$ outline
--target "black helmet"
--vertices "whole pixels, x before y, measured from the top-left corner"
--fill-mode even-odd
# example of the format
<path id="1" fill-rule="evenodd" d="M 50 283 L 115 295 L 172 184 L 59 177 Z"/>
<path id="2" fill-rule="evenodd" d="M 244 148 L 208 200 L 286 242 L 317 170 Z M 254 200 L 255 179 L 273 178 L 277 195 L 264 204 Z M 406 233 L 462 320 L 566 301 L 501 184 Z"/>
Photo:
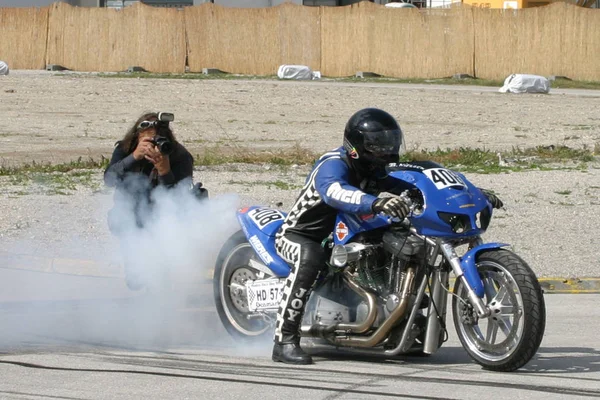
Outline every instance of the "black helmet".
<path id="1" fill-rule="evenodd" d="M 382 110 L 374 108 L 366 108 L 355 113 L 347 122 L 344 134 L 344 147 L 348 154 L 348 158 L 351 164 L 362 177 L 381 177 L 385 175 L 385 166 L 390 163 L 398 162 L 404 143 L 402 130 L 396 120 L 388 113 Z"/>

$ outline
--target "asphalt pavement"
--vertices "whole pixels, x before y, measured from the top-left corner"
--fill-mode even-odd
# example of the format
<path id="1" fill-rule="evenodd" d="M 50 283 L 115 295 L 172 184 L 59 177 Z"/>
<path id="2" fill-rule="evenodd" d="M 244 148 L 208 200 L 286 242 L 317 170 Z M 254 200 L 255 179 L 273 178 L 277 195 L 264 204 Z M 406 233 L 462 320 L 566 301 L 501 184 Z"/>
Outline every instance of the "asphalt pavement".
<path id="1" fill-rule="evenodd" d="M 460 345 L 453 328 L 449 328 L 449 339 L 437 353 L 429 357 L 395 357 L 391 359 L 306 346 L 314 356 L 316 365 L 296 367 L 273 363 L 270 359 L 271 341 L 247 344 L 234 341 L 223 329 L 214 310 L 209 289 L 204 284 L 196 288 L 200 295 L 192 299 L 186 291 L 156 296 L 129 291 L 119 278 L 96 278 L 72 275 L 68 281 L 51 274 L 37 273 L 37 284 L 30 287 L 32 293 L 38 293 L 37 300 L 25 300 L 25 295 L 16 290 L 11 301 L 9 288 L 18 286 L 19 273 L 0 269 L 0 291 L 4 296 L 0 304 L 0 399 L 163 399 L 167 398 L 234 399 L 243 398 L 278 399 L 290 397 L 316 399 L 414 398 L 425 399 L 525 398 L 532 399 L 600 398 L 600 338 L 598 334 L 600 312 L 597 294 L 546 294 L 547 323 L 545 336 L 539 351 L 532 361 L 516 373 L 489 373 L 471 361 Z M 63 294 L 79 290 L 87 295 L 81 299 L 41 296 L 48 286 L 63 287 Z"/>

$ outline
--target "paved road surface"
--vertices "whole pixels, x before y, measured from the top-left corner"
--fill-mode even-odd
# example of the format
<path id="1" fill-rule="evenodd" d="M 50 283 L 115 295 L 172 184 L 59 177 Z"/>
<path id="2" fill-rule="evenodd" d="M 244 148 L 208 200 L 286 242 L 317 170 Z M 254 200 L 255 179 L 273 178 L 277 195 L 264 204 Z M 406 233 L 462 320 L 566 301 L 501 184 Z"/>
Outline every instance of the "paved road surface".
<path id="1" fill-rule="evenodd" d="M 173 296 L 159 302 L 126 291 L 118 279 L 71 277 L 69 286 L 63 285 L 63 293 L 47 293 L 43 302 L 44 283 L 57 286 L 57 276 L 38 274 L 37 301 L 27 301 L 15 294 L 12 300 L 5 295 L 0 306 L 0 399 L 167 399 L 239 399 L 270 399 L 293 398 L 322 399 L 421 398 L 477 399 L 484 398 L 539 399 L 600 398 L 600 328 L 599 294 L 546 295 L 548 317 L 546 335 L 538 355 L 518 373 L 490 373 L 471 362 L 458 343 L 454 329 L 450 328 L 450 339 L 438 353 L 428 358 L 402 357 L 391 359 L 334 353 L 312 348 L 317 364 L 311 366 L 291 367 L 270 362 L 270 341 L 252 345 L 237 344 L 223 331 L 208 297 L 200 297 L 192 302 Z M 0 288 L 3 292 L 20 277 L 0 269 Z M 75 288 L 84 288 L 88 296 L 78 301 L 67 299 Z"/>

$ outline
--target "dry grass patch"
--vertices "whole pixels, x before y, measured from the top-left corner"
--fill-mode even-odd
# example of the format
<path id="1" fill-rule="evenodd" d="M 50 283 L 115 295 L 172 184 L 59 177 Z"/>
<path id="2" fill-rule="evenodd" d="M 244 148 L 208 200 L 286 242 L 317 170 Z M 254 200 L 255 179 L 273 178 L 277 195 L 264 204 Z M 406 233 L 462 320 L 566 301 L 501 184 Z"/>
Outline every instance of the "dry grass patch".
<path id="1" fill-rule="evenodd" d="M 246 147 L 222 147 L 218 145 L 205 148 L 204 152 L 195 156 L 195 164 L 204 166 L 217 165 L 232 163 L 260 164 L 264 163 L 268 164 L 283 165 L 302 165 L 313 164 L 320 155 L 297 144 L 289 148 L 270 150 L 258 150 Z"/>

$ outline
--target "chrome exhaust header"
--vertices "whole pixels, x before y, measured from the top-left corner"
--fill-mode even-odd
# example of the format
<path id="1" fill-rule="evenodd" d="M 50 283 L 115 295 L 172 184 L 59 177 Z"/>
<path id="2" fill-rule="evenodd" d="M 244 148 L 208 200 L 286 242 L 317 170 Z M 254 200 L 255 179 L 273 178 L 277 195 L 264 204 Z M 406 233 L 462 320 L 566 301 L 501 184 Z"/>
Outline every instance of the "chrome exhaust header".
<path id="1" fill-rule="evenodd" d="M 344 346 L 353 347 L 374 347 L 383 341 L 398 321 L 405 316 L 410 300 L 415 278 L 415 269 L 411 267 L 407 269 L 405 280 L 404 278 L 401 294 L 401 299 L 397 306 L 392 311 L 389 316 L 373 334 L 369 336 L 341 336 L 333 338 L 334 343 Z"/>
<path id="2" fill-rule="evenodd" d="M 346 271 L 343 274 L 343 279 L 351 289 L 365 300 L 367 305 L 367 315 L 363 321 L 356 323 L 341 323 L 330 325 L 317 324 L 309 325 L 303 325 L 301 328 L 301 336 L 306 337 L 318 337 L 329 338 L 337 331 L 342 331 L 359 334 L 368 331 L 374 323 L 377 317 L 377 303 L 375 295 L 364 290 L 353 278 L 350 273 Z"/>

